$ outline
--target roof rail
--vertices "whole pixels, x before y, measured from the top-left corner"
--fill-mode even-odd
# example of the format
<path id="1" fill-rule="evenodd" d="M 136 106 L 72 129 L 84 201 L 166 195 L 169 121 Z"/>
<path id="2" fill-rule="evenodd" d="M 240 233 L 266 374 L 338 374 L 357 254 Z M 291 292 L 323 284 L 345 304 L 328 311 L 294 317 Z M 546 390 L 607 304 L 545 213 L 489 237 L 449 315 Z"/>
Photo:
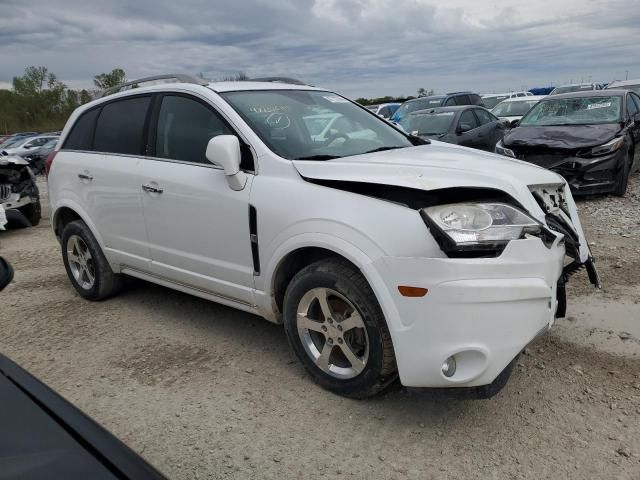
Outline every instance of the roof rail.
<path id="1" fill-rule="evenodd" d="M 254 78 L 248 79 L 248 81 L 265 82 L 271 82 L 284 83 L 298 85 L 309 85 L 304 82 L 300 80 L 294 78 L 286 77 L 261 77 L 259 78 Z"/>
<path id="2" fill-rule="evenodd" d="M 464 94 L 470 94 L 474 92 L 468 91 L 455 91 L 453 92 L 448 92 L 447 95 Z"/>
<path id="3" fill-rule="evenodd" d="M 209 81 L 201 78 L 186 74 L 165 74 L 163 75 L 158 75 L 146 77 L 126 82 L 122 84 L 103 90 L 101 97 L 103 97 L 124 90 L 135 88 L 140 84 L 161 80 L 168 80 L 172 79 L 179 83 L 187 83 L 201 85 L 208 85 Z"/>

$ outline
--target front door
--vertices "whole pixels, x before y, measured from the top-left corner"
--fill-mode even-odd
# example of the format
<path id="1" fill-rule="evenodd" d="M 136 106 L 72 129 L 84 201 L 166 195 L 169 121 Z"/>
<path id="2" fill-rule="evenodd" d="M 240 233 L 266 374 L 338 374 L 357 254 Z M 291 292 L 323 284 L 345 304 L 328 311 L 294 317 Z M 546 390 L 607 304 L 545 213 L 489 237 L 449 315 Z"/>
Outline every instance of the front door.
<path id="1" fill-rule="evenodd" d="M 249 228 L 249 197 L 253 176 L 248 174 L 249 180 L 243 190 L 235 191 L 229 187 L 223 171 L 209 162 L 205 156 L 207 143 L 213 136 L 233 133 L 228 125 L 210 105 L 201 99 L 181 94 L 164 94 L 158 101 L 150 126 L 149 145 L 150 157 L 144 162 L 143 171 L 144 180 L 143 201 L 144 217 L 150 244 L 152 273 L 178 283 L 226 298 L 253 305 L 253 268 Z"/>

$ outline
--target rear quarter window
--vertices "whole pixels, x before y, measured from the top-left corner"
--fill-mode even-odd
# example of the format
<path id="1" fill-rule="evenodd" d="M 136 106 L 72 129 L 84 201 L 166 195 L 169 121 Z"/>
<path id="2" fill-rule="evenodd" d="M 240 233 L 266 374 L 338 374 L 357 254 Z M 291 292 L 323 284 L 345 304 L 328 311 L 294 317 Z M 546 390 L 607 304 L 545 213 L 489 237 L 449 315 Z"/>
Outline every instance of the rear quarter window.
<path id="1" fill-rule="evenodd" d="M 94 151 L 123 154 L 139 155 L 143 153 L 144 124 L 151 98 L 149 95 L 142 97 L 136 97 L 119 100 L 104 105 L 96 123 L 94 146 Z"/>
<path id="2" fill-rule="evenodd" d="M 64 144 L 63 149 L 76 150 L 92 150 L 93 137 L 96 119 L 100 111 L 100 108 L 95 108 L 82 114 L 74 124 Z"/>

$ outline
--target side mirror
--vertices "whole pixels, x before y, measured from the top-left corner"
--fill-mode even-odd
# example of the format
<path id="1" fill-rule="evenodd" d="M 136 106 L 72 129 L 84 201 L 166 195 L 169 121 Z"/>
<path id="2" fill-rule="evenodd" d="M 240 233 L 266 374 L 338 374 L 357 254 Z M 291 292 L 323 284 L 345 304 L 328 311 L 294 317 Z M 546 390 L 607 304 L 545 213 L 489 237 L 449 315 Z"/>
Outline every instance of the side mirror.
<path id="1" fill-rule="evenodd" d="M 470 126 L 466 124 L 459 124 L 456 129 L 456 133 L 460 135 L 471 130 L 472 129 L 468 127 Z"/>
<path id="2" fill-rule="evenodd" d="M 515 127 L 519 126 L 520 122 L 520 120 L 514 120 L 510 123 L 510 127 L 512 128 L 516 128 Z"/>
<path id="3" fill-rule="evenodd" d="M 247 180 L 246 174 L 240 170 L 241 156 L 240 144 L 238 138 L 233 135 L 219 135 L 211 139 L 208 143 L 206 151 L 206 158 L 213 164 L 222 167 L 230 188 L 237 191 L 241 190 L 245 187 Z"/>
<path id="4" fill-rule="evenodd" d="M 31 147 L 31 145 L 29 144 L 25 145 L 23 145 L 23 148 L 26 149 L 30 149 Z"/>

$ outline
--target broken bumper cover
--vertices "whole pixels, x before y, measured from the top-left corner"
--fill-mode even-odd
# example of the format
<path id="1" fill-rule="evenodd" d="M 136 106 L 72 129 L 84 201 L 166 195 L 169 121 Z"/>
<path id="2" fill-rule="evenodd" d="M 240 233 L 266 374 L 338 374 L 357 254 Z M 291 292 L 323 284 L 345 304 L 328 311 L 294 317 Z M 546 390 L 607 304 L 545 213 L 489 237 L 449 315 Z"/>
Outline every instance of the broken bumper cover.
<path id="1" fill-rule="evenodd" d="M 558 280 L 562 274 L 565 249 L 556 243 L 550 249 L 537 237 L 510 242 L 499 257 L 467 259 L 455 258 L 381 258 L 372 264 L 385 283 L 386 293 L 392 296 L 392 307 L 385 310 L 392 335 L 401 382 L 408 387 L 470 387 L 490 384 L 533 339 L 547 331 L 554 322 L 557 304 L 556 292 Z M 398 294 L 397 285 L 419 285 L 428 288 L 428 294 L 421 298 L 407 298 Z M 456 372 L 450 377 L 443 375 L 442 364 L 452 355 L 456 361 Z"/>
<path id="2" fill-rule="evenodd" d="M 575 156 L 550 156 L 540 155 L 520 156 L 522 160 L 547 168 L 563 176 L 575 195 L 585 195 L 603 193 L 613 191 L 616 186 L 617 177 L 625 160 L 623 148 L 611 154 L 592 158 L 587 158 Z"/>

